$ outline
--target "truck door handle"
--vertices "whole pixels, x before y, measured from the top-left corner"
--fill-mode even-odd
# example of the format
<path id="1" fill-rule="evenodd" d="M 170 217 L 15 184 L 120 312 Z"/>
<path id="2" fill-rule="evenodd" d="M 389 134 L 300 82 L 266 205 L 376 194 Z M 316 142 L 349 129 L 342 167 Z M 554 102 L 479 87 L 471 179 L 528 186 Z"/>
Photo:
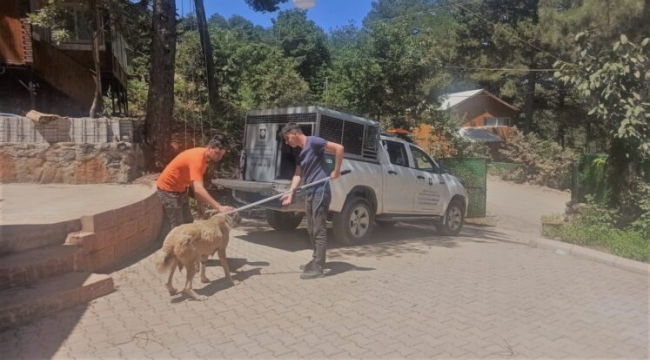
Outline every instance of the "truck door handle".
<path id="1" fill-rule="evenodd" d="M 444 181 L 440 181 L 439 184 L 443 184 L 443 185 L 447 183 Z"/>
<path id="2" fill-rule="evenodd" d="M 420 175 L 418 175 L 417 178 L 423 180 L 425 179 L 424 176 Z"/>
<path id="3" fill-rule="evenodd" d="M 397 175 L 397 172 L 392 170 L 390 170 L 389 169 L 388 174 L 394 175 Z"/>

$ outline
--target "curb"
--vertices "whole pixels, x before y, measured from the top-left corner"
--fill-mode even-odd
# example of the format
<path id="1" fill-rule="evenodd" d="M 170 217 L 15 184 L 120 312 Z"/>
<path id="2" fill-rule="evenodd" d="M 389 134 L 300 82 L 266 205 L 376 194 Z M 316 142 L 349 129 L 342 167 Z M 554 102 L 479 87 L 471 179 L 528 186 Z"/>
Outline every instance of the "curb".
<path id="1" fill-rule="evenodd" d="M 535 248 L 542 248 L 554 250 L 562 250 L 572 255 L 608 265 L 624 270 L 648 276 L 650 276 L 650 264 L 628 259 L 572 244 L 548 239 L 530 239 L 528 245 Z"/>

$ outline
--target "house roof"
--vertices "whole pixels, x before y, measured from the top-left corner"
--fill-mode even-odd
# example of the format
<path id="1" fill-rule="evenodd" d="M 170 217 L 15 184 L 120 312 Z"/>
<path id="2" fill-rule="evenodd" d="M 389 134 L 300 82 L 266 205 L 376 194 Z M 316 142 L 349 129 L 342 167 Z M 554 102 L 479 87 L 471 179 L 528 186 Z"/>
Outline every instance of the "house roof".
<path id="1" fill-rule="evenodd" d="M 442 103 L 438 110 L 447 110 L 456 106 L 464 102 L 469 99 L 477 96 L 480 94 L 491 97 L 501 103 L 505 105 L 513 110 L 518 111 L 517 108 L 505 102 L 484 89 L 473 90 L 446 94 L 441 96 Z"/>
<path id="2" fill-rule="evenodd" d="M 503 140 L 502 138 L 491 131 L 487 129 L 474 127 L 469 127 L 467 128 L 460 128 L 459 132 L 461 136 L 473 142 L 502 142 Z"/>

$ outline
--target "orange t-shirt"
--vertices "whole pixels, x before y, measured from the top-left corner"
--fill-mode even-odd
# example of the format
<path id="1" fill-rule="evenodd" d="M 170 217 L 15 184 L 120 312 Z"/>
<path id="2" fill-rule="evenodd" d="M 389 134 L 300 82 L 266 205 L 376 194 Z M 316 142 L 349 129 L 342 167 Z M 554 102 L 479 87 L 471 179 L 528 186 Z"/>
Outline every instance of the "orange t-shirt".
<path id="1" fill-rule="evenodd" d="M 203 176 L 208 164 L 205 155 L 206 148 L 202 147 L 196 147 L 182 152 L 173 159 L 165 168 L 157 180 L 157 186 L 162 190 L 174 192 L 184 192 L 189 185 L 196 181 L 203 181 Z"/>

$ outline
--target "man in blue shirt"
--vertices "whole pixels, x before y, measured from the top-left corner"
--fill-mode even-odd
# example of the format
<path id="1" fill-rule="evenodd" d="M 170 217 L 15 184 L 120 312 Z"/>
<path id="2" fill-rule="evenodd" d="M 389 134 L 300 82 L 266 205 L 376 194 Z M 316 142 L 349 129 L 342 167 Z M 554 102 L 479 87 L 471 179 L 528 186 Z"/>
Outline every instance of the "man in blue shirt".
<path id="1" fill-rule="evenodd" d="M 320 137 L 304 135 L 300 127 L 295 123 L 289 123 L 281 130 L 281 134 L 286 144 L 293 148 L 301 149 L 293 178 L 289 189 L 295 191 L 303 180 L 305 185 L 328 177 L 332 180 L 339 178 L 343 159 L 344 147 L 339 144 L 327 141 Z M 328 182 L 306 189 L 306 212 L 308 232 L 313 249 L 312 260 L 300 267 L 303 271 L 301 279 L 312 279 L 322 277 L 326 260 L 327 238 L 327 231 L 326 222 L 331 200 L 331 190 Z M 335 163 L 334 170 L 329 175 L 324 151 L 331 151 L 335 153 Z M 281 199 L 283 205 L 291 204 L 293 192 Z"/>

